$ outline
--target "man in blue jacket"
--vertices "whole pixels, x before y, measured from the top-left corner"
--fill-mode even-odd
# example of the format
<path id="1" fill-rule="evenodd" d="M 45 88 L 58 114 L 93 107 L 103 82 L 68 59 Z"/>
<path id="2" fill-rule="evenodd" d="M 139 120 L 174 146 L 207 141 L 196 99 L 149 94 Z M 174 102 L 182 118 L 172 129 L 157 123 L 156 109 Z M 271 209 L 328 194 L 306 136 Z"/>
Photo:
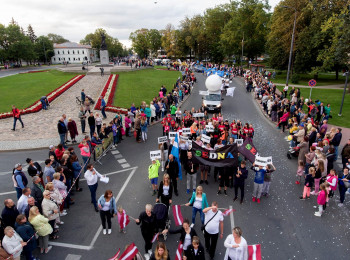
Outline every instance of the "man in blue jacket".
<path id="1" fill-rule="evenodd" d="M 338 152 L 338 148 L 340 144 L 342 137 L 342 132 L 341 134 L 342 129 L 341 128 L 337 128 L 336 133 L 330 143 L 330 144 L 334 146 L 335 151 L 334 160 L 335 161 L 337 160 Z"/>
<path id="2" fill-rule="evenodd" d="M 264 180 L 264 177 L 266 173 L 266 169 L 262 166 L 255 167 L 255 163 L 253 163 L 252 170 L 256 171 L 255 172 L 254 186 L 253 195 L 252 201 L 255 202 L 256 200 L 259 204 L 260 202 L 260 197 L 261 197 Z"/>

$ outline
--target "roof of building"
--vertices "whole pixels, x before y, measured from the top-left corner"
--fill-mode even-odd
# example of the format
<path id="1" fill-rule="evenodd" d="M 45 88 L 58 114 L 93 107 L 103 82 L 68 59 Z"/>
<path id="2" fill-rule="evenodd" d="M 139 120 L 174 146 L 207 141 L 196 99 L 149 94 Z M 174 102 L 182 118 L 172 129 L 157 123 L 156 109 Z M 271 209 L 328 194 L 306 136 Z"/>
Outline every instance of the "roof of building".
<path id="1" fill-rule="evenodd" d="M 84 45 L 73 42 L 64 42 L 66 43 L 58 44 L 54 44 L 54 48 L 78 48 L 91 49 L 91 45 Z"/>

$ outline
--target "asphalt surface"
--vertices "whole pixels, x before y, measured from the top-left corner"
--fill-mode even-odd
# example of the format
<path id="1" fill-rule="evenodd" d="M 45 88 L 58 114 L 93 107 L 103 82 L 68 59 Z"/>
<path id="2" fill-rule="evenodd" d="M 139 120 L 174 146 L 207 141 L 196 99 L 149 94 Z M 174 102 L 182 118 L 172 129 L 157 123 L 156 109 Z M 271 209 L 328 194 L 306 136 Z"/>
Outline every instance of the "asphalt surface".
<path id="1" fill-rule="evenodd" d="M 225 253 L 224 240 L 231 232 L 231 226 L 240 226 L 243 231 L 243 236 L 249 244 L 261 244 L 262 255 L 263 259 L 348 259 L 350 238 L 349 229 L 349 194 L 346 198 L 344 208 L 338 208 L 339 195 L 338 190 L 321 218 L 314 217 L 316 197 L 303 201 L 298 200 L 304 186 L 294 184 L 297 167 L 297 160 L 287 160 L 286 155 L 288 145 L 279 130 L 264 117 L 250 94 L 246 93 L 241 78 L 235 78 L 231 86 L 237 87 L 233 97 L 225 97 L 222 111 L 225 119 L 236 119 L 253 124 L 255 131 L 254 143 L 260 155 L 273 157 L 273 162 L 277 169 L 273 174 L 269 198 L 263 197 L 260 204 L 251 202 L 253 186 L 254 172 L 249 169 L 249 176 L 246 182 L 245 199 L 242 205 L 232 201 L 234 191 L 228 188 L 228 196 L 216 195 L 218 184 L 214 182 L 212 173 L 209 179 L 209 185 L 203 185 L 209 203 L 216 200 L 220 208 L 232 207 L 237 210 L 233 215 L 233 223 L 228 216 L 224 221 L 224 239 L 218 241 L 215 259 L 222 260 Z M 68 215 L 61 219 L 66 223 L 62 226 L 57 243 L 47 255 L 39 255 L 40 259 L 107 259 L 113 256 L 120 247 L 122 252 L 126 244 L 134 242 L 144 255 L 144 245 L 139 226 L 132 222 L 128 225 L 126 234 L 119 233 L 117 219 L 113 220 L 111 235 L 102 235 L 99 214 L 95 212 L 90 202 L 89 193 L 86 182 L 82 181 L 83 192 L 73 195 L 76 202 L 71 208 Z M 161 135 L 161 125 L 149 127 L 148 142 L 137 144 L 132 136 L 117 146 L 117 152 L 107 154 L 101 161 L 102 165 L 96 164 L 96 169 L 103 174 L 109 173 L 110 180 L 108 184 L 100 183 L 97 191 L 98 197 L 107 189 L 112 189 L 118 200 L 117 204 L 122 205 L 128 215 L 137 218 L 147 203 L 155 204 L 155 197 L 151 196 L 151 186 L 147 178 L 147 169 L 150 164 L 149 151 L 158 149 L 157 137 Z M 7 198 L 15 198 L 15 192 L 8 171 L 16 162 L 24 162 L 27 157 L 41 161 L 46 159 L 48 150 L 25 151 L 0 153 L 0 200 Z M 204 76 L 197 74 L 198 81 L 192 94 L 181 109 L 200 108 L 202 98 L 198 94 L 198 90 L 204 90 Z M 190 196 L 186 194 L 185 177 L 179 183 L 179 197 L 173 197 L 173 204 L 185 204 Z M 179 235 L 169 235 L 166 244 L 173 260 L 178 243 Z M 184 217 L 191 219 L 191 208 L 182 207 L 182 213 Z M 199 216 L 197 216 L 195 230 L 200 233 Z M 201 241 L 204 245 L 203 235 L 199 234 Z M 173 227 L 174 222 L 171 216 Z"/>

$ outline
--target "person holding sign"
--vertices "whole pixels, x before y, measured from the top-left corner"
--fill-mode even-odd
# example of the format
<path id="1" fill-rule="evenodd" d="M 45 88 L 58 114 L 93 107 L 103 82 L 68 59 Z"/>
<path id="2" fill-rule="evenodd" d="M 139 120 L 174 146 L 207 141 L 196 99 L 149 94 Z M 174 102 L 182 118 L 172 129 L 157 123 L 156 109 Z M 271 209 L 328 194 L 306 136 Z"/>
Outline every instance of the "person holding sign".
<path id="1" fill-rule="evenodd" d="M 247 179 L 248 175 L 248 171 L 246 168 L 246 162 L 244 161 L 242 161 L 240 166 L 238 167 L 236 176 L 235 174 L 234 177 L 234 186 L 235 196 L 233 200 L 235 202 L 238 198 L 238 188 L 240 188 L 241 192 L 241 197 L 240 204 L 244 203 L 243 202 L 244 196 L 244 189 L 245 179 Z"/>
<path id="2" fill-rule="evenodd" d="M 264 177 L 266 173 L 266 169 L 263 166 L 259 165 L 258 167 L 254 167 L 256 166 L 255 162 L 254 162 L 252 167 L 250 168 L 255 171 L 254 188 L 252 201 L 255 202 L 256 200 L 259 204 L 260 203 L 260 199 L 262 192 L 263 185 L 264 181 Z"/>
<path id="3" fill-rule="evenodd" d="M 160 165 L 160 164 L 159 160 L 152 159 L 152 164 L 148 167 L 149 179 L 152 185 L 153 192 L 152 196 L 156 195 L 157 191 L 158 176 L 158 172 Z"/>

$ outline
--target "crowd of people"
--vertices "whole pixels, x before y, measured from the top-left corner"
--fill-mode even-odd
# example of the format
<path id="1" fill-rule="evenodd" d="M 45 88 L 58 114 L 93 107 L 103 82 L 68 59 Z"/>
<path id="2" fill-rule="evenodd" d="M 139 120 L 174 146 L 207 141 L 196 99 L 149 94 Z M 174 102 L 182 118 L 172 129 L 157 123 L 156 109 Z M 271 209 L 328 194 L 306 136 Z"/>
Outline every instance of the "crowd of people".
<path id="1" fill-rule="evenodd" d="M 276 89 L 276 85 L 271 81 L 265 79 L 261 73 L 250 72 L 245 74 L 245 78 L 247 91 L 255 90 L 255 97 L 260 100 L 264 111 L 277 126 L 283 132 L 288 131 L 288 136 L 284 137 L 290 144 L 289 150 L 287 154 L 288 158 L 296 157 L 298 161 L 298 169 L 296 174 L 297 178 L 295 182 L 298 185 L 304 184 L 301 200 L 310 199 L 310 195 L 316 195 L 319 210 L 315 212 L 315 216 L 321 217 L 329 202 L 333 198 L 335 190 L 339 189 L 340 199 L 338 203 L 338 207 L 343 207 L 346 193 L 350 185 L 350 176 L 349 172 L 350 164 L 350 139 L 340 152 L 339 149 L 342 138 L 342 128 L 329 127 L 328 122 L 331 117 L 331 104 L 325 104 L 319 100 L 304 99 L 301 95 L 299 88 L 285 86 L 281 92 Z M 335 162 L 340 154 L 343 165 L 340 170 L 336 170 Z"/>

